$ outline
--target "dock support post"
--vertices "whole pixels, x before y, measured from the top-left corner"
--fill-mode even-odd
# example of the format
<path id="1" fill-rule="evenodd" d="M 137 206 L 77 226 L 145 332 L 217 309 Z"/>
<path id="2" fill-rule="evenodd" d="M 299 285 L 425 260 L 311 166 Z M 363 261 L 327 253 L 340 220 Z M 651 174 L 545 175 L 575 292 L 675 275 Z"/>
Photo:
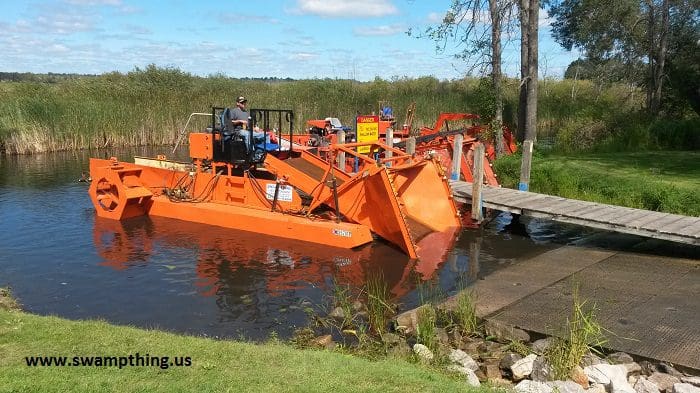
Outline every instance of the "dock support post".
<path id="1" fill-rule="evenodd" d="M 460 133 L 454 135 L 452 161 L 451 174 L 450 176 L 451 180 L 459 180 L 460 178 L 462 157 L 463 151 L 462 152 L 463 141 L 464 135 Z"/>
<path id="2" fill-rule="evenodd" d="M 393 147 L 393 128 L 389 126 L 386 130 L 385 139 L 385 144 L 390 147 Z M 388 150 L 386 151 L 385 152 L 385 159 L 389 159 L 393 157 L 393 152 L 389 150 Z M 392 165 L 391 161 L 388 161 L 386 165 L 389 167 L 393 166 Z"/>
<path id="3" fill-rule="evenodd" d="M 485 146 L 480 142 L 475 143 L 474 156 L 474 167 L 473 172 L 472 195 L 471 201 L 472 209 L 471 208 L 472 219 L 480 223 L 483 221 L 483 211 L 482 190 L 484 174 Z"/>
<path id="4" fill-rule="evenodd" d="M 523 151 L 522 156 L 521 169 L 520 180 L 518 189 L 521 191 L 529 191 L 529 185 L 531 168 L 531 164 L 533 149 L 533 140 L 525 140 L 523 143 Z"/>
<path id="5" fill-rule="evenodd" d="M 415 154 L 416 144 L 416 138 L 414 137 L 409 137 L 406 141 L 406 153 L 412 156 Z"/>
<path id="6" fill-rule="evenodd" d="M 337 159 L 337 165 L 342 171 L 346 171 L 346 167 L 345 163 L 346 159 L 344 151 L 340 151 L 338 154 Z M 339 130 L 337 136 L 337 140 L 338 144 L 345 144 L 345 138 L 346 138 L 344 130 Z"/>

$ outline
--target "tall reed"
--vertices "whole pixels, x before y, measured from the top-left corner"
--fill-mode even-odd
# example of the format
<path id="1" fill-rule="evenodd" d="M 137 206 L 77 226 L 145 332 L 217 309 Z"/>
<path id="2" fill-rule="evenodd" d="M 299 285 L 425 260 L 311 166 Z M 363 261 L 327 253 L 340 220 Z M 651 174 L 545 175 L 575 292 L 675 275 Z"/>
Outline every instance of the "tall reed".
<path id="1" fill-rule="evenodd" d="M 302 131 L 306 120 L 333 116 L 352 126 L 356 115 L 377 112 L 379 100 L 391 102 L 400 125 L 405 121 L 405 111 L 411 102 L 416 102 L 414 127 L 432 125 L 440 112 L 472 112 L 488 117 L 492 111 L 489 86 L 477 78 L 441 82 L 433 77 L 380 79 L 369 82 L 333 79 L 297 80 L 242 80 L 216 75 L 204 78 L 191 75 L 178 69 L 150 66 L 124 74 L 114 72 L 95 77 L 59 80 L 54 83 L 33 82 L 0 82 L 0 150 L 9 153 L 28 153 L 56 150 L 121 146 L 173 144 L 191 112 L 208 112 L 211 106 L 233 106 L 234 96 L 245 95 L 253 108 L 282 108 L 295 110 L 295 129 Z M 585 81 L 550 81 L 540 98 L 539 136 L 546 137 L 573 119 L 583 116 L 597 120 L 610 112 L 634 108 L 636 103 L 625 99 L 623 92 L 612 88 L 601 91 Z M 518 80 L 505 80 L 505 123 L 513 128 L 516 120 Z M 205 128 L 207 120 L 202 117 L 192 125 L 191 130 Z M 577 84 L 576 98 L 569 97 L 572 83 Z"/>

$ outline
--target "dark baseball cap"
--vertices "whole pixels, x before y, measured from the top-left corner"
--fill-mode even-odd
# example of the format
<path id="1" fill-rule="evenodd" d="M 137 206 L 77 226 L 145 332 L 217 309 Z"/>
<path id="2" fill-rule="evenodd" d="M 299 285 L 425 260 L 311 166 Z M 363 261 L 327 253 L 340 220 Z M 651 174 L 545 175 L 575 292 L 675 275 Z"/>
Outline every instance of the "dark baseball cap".
<path id="1" fill-rule="evenodd" d="M 239 96 L 236 100 L 237 103 L 242 103 L 247 102 L 247 99 L 243 96 Z"/>

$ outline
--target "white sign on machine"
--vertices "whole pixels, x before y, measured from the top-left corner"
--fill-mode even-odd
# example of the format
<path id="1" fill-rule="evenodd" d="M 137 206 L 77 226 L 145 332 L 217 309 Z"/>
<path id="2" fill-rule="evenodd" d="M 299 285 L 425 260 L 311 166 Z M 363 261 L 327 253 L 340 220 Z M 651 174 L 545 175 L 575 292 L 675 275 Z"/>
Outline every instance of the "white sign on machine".
<path id="1" fill-rule="evenodd" d="M 277 198 L 278 201 L 292 202 L 293 198 L 293 187 L 289 185 L 279 185 L 279 188 Z M 275 194 L 275 189 L 277 185 L 276 183 L 268 183 L 266 186 L 266 198 L 269 200 L 274 200 Z"/>

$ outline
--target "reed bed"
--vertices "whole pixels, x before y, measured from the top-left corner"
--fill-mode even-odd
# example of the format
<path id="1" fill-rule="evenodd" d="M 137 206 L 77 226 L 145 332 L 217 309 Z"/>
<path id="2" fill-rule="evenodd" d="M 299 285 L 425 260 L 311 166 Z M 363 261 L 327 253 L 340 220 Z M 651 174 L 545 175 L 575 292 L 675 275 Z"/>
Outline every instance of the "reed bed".
<path id="1" fill-rule="evenodd" d="M 482 114 L 485 123 L 493 110 L 493 95 L 487 80 L 475 78 L 449 81 L 441 81 L 431 77 L 382 79 L 367 82 L 333 79 L 299 80 L 245 80 L 221 76 L 199 77 L 175 69 L 150 67 L 124 74 L 115 72 L 93 77 L 74 78 L 47 83 L 33 81 L 0 83 L 0 151 L 11 154 L 21 154 L 60 150 L 122 146 L 167 145 L 175 142 L 190 113 L 210 111 L 211 106 L 232 106 L 234 97 L 241 95 L 248 97 L 250 107 L 263 108 L 291 109 L 295 112 L 295 130 L 302 131 L 306 120 L 333 116 L 352 126 L 355 115 L 377 112 L 380 100 L 389 101 L 400 124 L 405 121 L 405 111 L 410 103 L 416 102 L 414 128 L 433 124 L 439 112 L 469 112 Z M 538 135 L 542 138 L 555 138 L 558 131 L 583 120 L 596 123 L 615 113 L 630 112 L 638 108 L 641 95 L 634 96 L 625 86 L 612 86 L 602 90 L 588 81 L 565 81 L 541 80 Z M 507 79 L 505 83 L 504 122 L 515 129 L 517 109 L 518 80 Z M 207 120 L 202 117 L 191 126 L 191 131 L 205 127 Z M 567 140 L 577 141 L 569 135 Z"/>

